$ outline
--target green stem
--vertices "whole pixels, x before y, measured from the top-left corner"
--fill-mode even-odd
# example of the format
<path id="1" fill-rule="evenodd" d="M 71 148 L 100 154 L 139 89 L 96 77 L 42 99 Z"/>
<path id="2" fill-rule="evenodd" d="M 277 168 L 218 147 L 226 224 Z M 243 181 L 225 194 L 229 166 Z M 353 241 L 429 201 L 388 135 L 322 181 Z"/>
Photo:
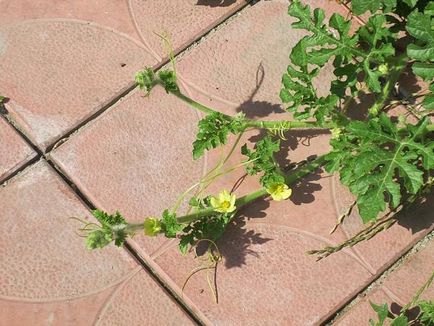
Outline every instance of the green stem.
<path id="1" fill-rule="evenodd" d="M 324 123 L 323 125 L 319 125 L 317 122 L 311 121 L 303 122 L 305 121 L 288 121 L 284 120 L 278 121 L 266 121 L 250 120 L 246 120 L 246 127 L 262 128 L 267 129 L 279 128 L 288 129 L 305 129 L 310 128 L 325 129 L 329 129 L 334 127 L 334 123 Z"/>
<path id="2" fill-rule="evenodd" d="M 375 102 L 373 106 L 369 110 L 370 116 L 376 116 L 380 113 L 389 97 L 404 68 L 406 67 L 406 63 L 407 55 L 402 55 L 397 57 L 395 61 L 390 64 L 394 67 L 390 74 L 389 73 L 389 78 L 386 83 L 384 87 L 382 92 Z"/>
<path id="3" fill-rule="evenodd" d="M 286 184 L 290 185 L 298 181 L 298 180 L 311 173 L 326 163 L 324 156 L 321 156 L 316 159 L 308 164 L 302 166 L 298 168 L 294 171 L 286 176 L 285 179 Z M 216 213 L 212 208 L 206 208 L 190 214 L 183 216 L 177 218 L 178 223 L 183 224 L 187 224 L 204 217 L 212 215 Z M 252 202 L 257 199 L 268 195 L 267 190 L 262 188 L 237 199 L 235 204 L 238 210 L 244 206 Z M 143 223 L 132 223 L 128 225 L 128 230 L 133 231 L 139 230 L 143 228 Z"/>
<path id="4" fill-rule="evenodd" d="M 318 168 L 325 164 L 326 160 L 325 160 L 324 156 L 320 156 L 309 164 L 301 166 L 290 174 L 285 177 L 286 184 L 290 185 L 294 183 L 300 179 L 316 170 Z M 237 199 L 235 204 L 238 210 L 239 209 L 257 199 L 268 195 L 267 190 L 262 188 Z M 209 216 L 215 214 L 214 208 L 207 208 L 197 212 L 177 218 L 178 223 L 189 223 L 206 216 Z"/>
<path id="5" fill-rule="evenodd" d="M 328 129 L 333 127 L 333 124 L 329 123 L 321 126 L 316 122 L 289 121 L 284 120 L 278 121 L 267 121 L 253 120 L 247 119 L 245 122 L 245 127 L 247 128 L 251 127 L 269 129 L 285 127 L 285 129 L 296 129 L 319 128 Z M 210 114 L 220 112 L 204 105 L 192 99 L 184 94 L 179 90 L 167 90 L 172 94 L 183 101 L 189 105 L 193 108 L 206 114 Z M 158 79 L 153 84 L 158 84 L 164 87 L 164 82 Z M 229 115 L 223 114 L 225 116 L 233 120 L 233 117 Z"/>

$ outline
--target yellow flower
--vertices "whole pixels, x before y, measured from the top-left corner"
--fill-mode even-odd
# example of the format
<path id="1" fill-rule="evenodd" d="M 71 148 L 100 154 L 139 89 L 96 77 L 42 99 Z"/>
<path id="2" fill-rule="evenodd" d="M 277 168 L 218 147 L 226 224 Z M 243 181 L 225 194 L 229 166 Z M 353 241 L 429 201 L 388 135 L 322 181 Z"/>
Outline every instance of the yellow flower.
<path id="1" fill-rule="evenodd" d="M 292 191 L 286 184 L 282 183 L 272 183 L 266 190 L 271 196 L 274 200 L 279 201 L 284 200 L 290 197 L 292 193 Z"/>
<path id="2" fill-rule="evenodd" d="M 215 211 L 223 213 L 228 213 L 233 212 L 236 208 L 235 204 L 236 198 L 237 197 L 233 194 L 231 195 L 227 190 L 223 190 L 223 191 L 219 193 L 218 197 L 212 197 L 210 201 L 212 207 L 213 207 Z"/>
<path id="3" fill-rule="evenodd" d="M 155 218 L 149 217 L 144 220 L 144 231 L 145 235 L 150 236 L 155 236 L 159 233 L 161 232 L 161 221 Z"/>
<path id="4" fill-rule="evenodd" d="M 332 139 L 338 139 L 340 136 L 342 132 L 342 129 L 340 128 L 333 128 L 331 131 Z"/>

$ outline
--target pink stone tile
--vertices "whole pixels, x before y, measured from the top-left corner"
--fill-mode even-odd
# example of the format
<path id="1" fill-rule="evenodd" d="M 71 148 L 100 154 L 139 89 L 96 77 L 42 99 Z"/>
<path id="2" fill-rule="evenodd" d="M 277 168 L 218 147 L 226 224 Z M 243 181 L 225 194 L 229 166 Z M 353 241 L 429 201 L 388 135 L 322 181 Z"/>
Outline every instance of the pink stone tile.
<path id="1" fill-rule="evenodd" d="M 81 226 L 69 217 L 75 216 L 83 218 L 90 215 L 88 210 L 43 160 L 25 170 L 0 189 L 0 201 L 2 205 L 2 217 L 0 221 L 0 267 L 2 274 L 0 281 L 0 299 L 27 302 L 40 302 L 70 300 L 95 294 L 115 285 L 130 274 L 137 265 L 123 249 L 111 247 L 103 250 L 89 252 L 85 247 L 84 242 L 75 232 Z"/>
<path id="2" fill-rule="evenodd" d="M 292 29 L 290 25 L 294 20 L 287 15 L 288 1 L 284 0 L 275 1 L 260 1 L 224 27 L 217 33 L 211 35 L 197 47 L 178 61 L 178 71 L 180 75 L 187 84 L 192 95 L 207 105 L 213 106 L 227 113 L 234 113 L 239 110 L 243 110 L 249 116 L 257 118 L 261 117 L 274 118 L 282 117 L 282 106 L 279 97 L 281 86 L 281 78 L 289 63 L 289 55 L 292 47 L 305 35 L 304 31 Z M 324 8 L 328 15 L 338 12 L 345 16 L 347 12 L 342 6 L 331 1 L 323 0 L 319 1 L 309 1 L 310 6 Z M 327 66 L 322 72 L 316 83 L 320 94 L 328 91 L 333 70 L 331 66 Z"/>
<path id="3" fill-rule="evenodd" d="M 6 106 L 10 115 L 30 138 L 43 150 L 54 143 L 57 139 L 90 117 L 120 94 L 133 85 L 134 73 L 145 65 L 152 65 L 157 62 L 144 50 L 143 46 L 126 36 L 95 24 L 74 20 L 56 19 L 36 20 L 5 26 L 0 25 L 0 92 L 11 99 Z"/>
<path id="4" fill-rule="evenodd" d="M 162 34 L 169 38 L 172 43 L 174 51 L 177 51 L 189 45 L 196 39 L 217 25 L 239 9 L 246 5 L 247 1 L 243 0 L 160 0 L 156 1 L 134 0 L 130 0 L 129 3 L 132 16 L 143 42 L 149 46 L 153 51 L 157 57 L 167 57 L 168 50 L 163 44 L 162 40 L 155 33 Z"/>
<path id="5" fill-rule="evenodd" d="M 353 247 L 358 256 L 369 266 L 372 273 L 377 273 L 383 270 L 397 259 L 416 242 L 434 228 L 434 220 L 432 216 L 432 212 L 434 208 L 434 199 L 433 195 L 429 195 L 424 203 L 416 206 L 400 214 L 400 221 L 389 229 L 380 233 L 371 239 L 363 242 Z M 352 202 L 354 198 L 345 187 L 340 184 L 337 176 L 331 180 L 334 193 L 335 205 L 336 209 L 339 214 L 343 213 Z M 356 208 L 349 217 L 344 222 L 342 228 L 348 238 L 360 231 L 365 227 L 362 222 Z"/>
<path id="6" fill-rule="evenodd" d="M 397 312 L 399 308 L 411 301 L 419 289 L 427 280 L 434 271 L 434 241 L 432 240 L 422 249 L 413 255 L 394 271 L 386 277 L 381 286 L 375 289 L 337 320 L 336 325 L 354 325 L 355 320 L 362 325 L 368 324 L 369 318 L 376 318 L 375 313 L 369 305 L 369 301 L 378 304 L 388 303 L 389 307 L 393 312 Z M 420 300 L 431 300 L 434 296 L 434 287 L 430 286 L 421 296 Z"/>
<path id="7" fill-rule="evenodd" d="M 147 216 L 161 216 L 163 210 L 171 207 L 182 192 L 200 179 L 205 160 L 193 161 L 191 153 L 198 118 L 195 112 L 173 96 L 166 95 L 162 88 L 155 88 L 150 97 L 144 98 L 142 91 L 134 91 L 95 121 L 82 129 L 65 143 L 50 154 L 52 158 L 67 174 L 81 190 L 97 207 L 110 211 L 119 210 L 130 220 L 141 221 Z M 137 236 L 138 241 L 146 241 L 150 247 L 148 253 L 152 253 L 158 241 L 154 238 L 144 240 Z"/>
<path id="8" fill-rule="evenodd" d="M 323 241 L 306 232 L 285 226 L 254 223 L 240 228 L 239 226 L 231 227 L 219 243 L 219 248 L 224 258 L 217 270 L 218 305 L 214 302 L 208 285 L 206 271 L 196 273 L 187 284 L 184 294 L 184 299 L 194 302 L 193 309 L 200 310 L 213 325 L 317 325 L 323 321 L 346 301 L 359 291 L 370 278 L 370 274 L 350 252 L 342 252 L 317 263 L 314 258 L 306 255 L 305 252 L 313 247 L 324 245 Z M 197 267 L 204 263 L 190 255 L 182 257 L 174 247 L 172 250 L 157 258 L 156 262 L 178 287 L 178 292 L 189 274 Z M 214 272 L 210 271 L 208 276 L 212 285 Z"/>
<path id="9" fill-rule="evenodd" d="M 2 25 L 11 24 L 33 19 L 62 18 L 70 18 L 83 20 L 99 24 L 126 34 L 138 40 L 140 40 L 129 11 L 128 1 L 124 0 L 123 1 L 101 0 L 93 1 L 81 0 L 69 1 L 47 0 L 43 1 L 23 0 L 7 0 L 0 2 L 0 20 Z"/>
<path id="10" fill-rule="evenodd" d="M 36 153 L 31 148 L 19 135 L 4 119 L 0 117 L 0 140 L 1 138 L 0 147 L 0 182 L 9 176 L 26 163 L 36 157 Z"/>
<path id="11" fill-rule="evenodd" d="M 0 300 L 1 318 L 0 325 L 16 326 L 32 325 L 87 326 L 93 324 L 97 317 L 99 312 L 116 288 L 114 287 L 92 295 L 73 299 L 45 302 L 20 301 Z"/>
<path id="12" fill-rule="evenodd" d="M 119 287 L 101 310 L 97 318 L 98 325 L 178 325 L 194 325 L 193 321 L 186 314 L 164 291 L 155 281 L 150 278 L 145 271 L 142 271 Z"/>
<path id="13" fill-rule="evenodd" d="M 348 312 L 346 312 L 339 317 L 333 325 L 344 326 L 365 325 L 369 325 L 369 320 L 372 319 L 377 321 L 378 318 L 374 310 L 370 307 L 369 301 L 379 305 L 386 303 L 390 306 L 393 301 L 382 289 L 376 289 L 370 292 L 368 296 L 364 298 L 350 309 Z"/>

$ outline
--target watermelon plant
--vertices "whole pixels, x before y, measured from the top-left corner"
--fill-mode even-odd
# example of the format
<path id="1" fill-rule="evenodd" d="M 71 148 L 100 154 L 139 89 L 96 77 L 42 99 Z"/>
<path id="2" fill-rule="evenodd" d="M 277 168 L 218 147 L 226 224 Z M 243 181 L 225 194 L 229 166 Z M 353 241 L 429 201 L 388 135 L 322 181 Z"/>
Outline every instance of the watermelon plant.
<path id="1" fill-rule="evenodd" d="M 158 216 L 147 217 L 141 223 L 130 223 L 118 212 L 111 214 L 96 209 L 93 214 L 100 224 L 85 221 L 81 231 L 85 233 L 87 248 L 101 248 L 113 242 L 120 247 L 129 236 L 139 233 L 152 237 L 161 234 L 169 238 L 178 238 L 181 253 L 196 247 L 199 242 L 207 242 L 211 251 L 217 250 L 215 243 L 223 234 L 240 209 L 259 198 L 268 196 L 277 201 L 287 200 L 292 195 L 291 186 L 321 166 L 329 173 L 337 173 L 342 184 L 347 187 L 356 198 L 355 202 L 338 221 L 338 226 L 355 205 L 366 228 L 347 241 L 336 246 L 310 251 L 319 259 L 374 236 L 397 222 L 396 213 L 419 200 L 429 192 L 433 184 L 434 153 L 433 124 L 430 118 L 434 109 L 434 3 L 420 0 L 355 0 L 351 2 L 353 15 L 369 15 L 366 23 L 356 29 L 350 20 L 335 12 L 328 20 L 324 11 L 318 8 L 313 10 L 299 1 L 292 1 L 287 12 L 294 20 L 291 28 L 304 30 L 306 34 L 290 51 L 288 69 L 283 73 L 280 97 L 286 110 L 292 113 L 293 120 L 265 121 L 248 119 L 244 114 L 228 115 L 198 102 L 184 94 L 178 86 L 174 58 L 171 54 L 173 67 L 154 72 L 150 67 L 140 71 L 134 76 L 138 85 L 150 97 L 155 86 L 163 86 L 169 96 L 176 96 L 194 109 L 202 112 L 205 116 L 198 123 L 197 136 L 192 146 L 192 159 L 198 160 L 206 152 L 228 143 L 229 136 L 236 139 L 225 157 L 199 181 L 180 195 L 179 200 Z M 278 164 L 274 156 L 283 146 L 280 141 L 289 130 L 300 129 L 329 129 L 331 149 L 329 153 L 307 161 L 290 170 Z M 206 194 L 207 187 L 222 175 L 226 175 L 239 168 L 243 168 L 249 176 L 259 175 L 259 188 L 242 197 L 225 189 L 215 194 Z M 406 96 L 396 95 L 398 79 L 405 69 L 410 71 L 424 81 L 426 88 L 420 92 Z M 370 94 L 376 99 L 363 119 L 353 119 L 348 111 L 350 103 L 362 94 Z M 319 95 L 313 83 L 327 63 L 333 66 L 334 76 L 328 95 Z M 243 132 L 252 128 L 262 129 L 266 135 L 252 147 L 239 144 Z M 224 169 L 225 163 L 235 150 L 239 150 L 246 158 L 237 165 Z M 403 102 L 408 111 L 395 117 L 389 111 Z M 188 203 L 188 211 L 183 214 L 178 211 L 182 203 Z"/>

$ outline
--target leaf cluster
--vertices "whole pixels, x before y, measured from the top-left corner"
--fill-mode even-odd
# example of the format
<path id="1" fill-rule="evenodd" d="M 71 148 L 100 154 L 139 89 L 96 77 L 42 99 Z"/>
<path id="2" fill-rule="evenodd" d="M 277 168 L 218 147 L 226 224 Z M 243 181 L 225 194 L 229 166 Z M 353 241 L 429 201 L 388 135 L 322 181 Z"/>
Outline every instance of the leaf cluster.
<path id="1" fill-rule="evenodd" d="M 208 240 L 215 241 L 219 239 L 224 233 L 233 215 L 232 213 L 227 213 L 223 214 L 217 214 L 205 217 L 201 219 L 195 221 L 184 227 L 182 236 L 180 236 L 179 249 L 181 253 L 185 254 L 190 246 L 194 246 L 201 240 Z"/>
<path id="2" fill-rule="evenodd" d="M 124 241 L 130 234 L 127 229 L 127 223 L 124 217 L 118 212 L 113 214 L 109 214 L 101 210 L 93 210 L 92 215 L 98 220 L 102 227 L 96 229 L 89 232 L 86 238 L 86 244 L 89 249 L 103 248 L 104 247 L 113 241 L 114 241 L 115 245 L 119 246 L 123 245 Z"/>
<path id="3" fill-rule="evenodd" d="M 386 320 L 390 321 L 388 325 L 395 326 L 407 326 L 411 324 L 416 324 L 417 321 L 421 325 L 431 326 L 434 325 L 434 301 L 419 301 L 415 307 L 419 309 L 419 313 L 417 317 L 410 322 L 404 311 L 398 315 L 395 315 L 389 311 L 388 305 L 385 303 L 381 305 L 377 305 L 371 302 L 370 303 L 371 307 L 377 314 L 378 321 L 371 320 L 370 318 L 369 322 L 370 326 L 381 326 L 385 325 Z"/>
<path id="4" fill-rule="evenodd" d="M 171 238 L 175 238 L 178 232 L 182 230 L 183 226 L 183 225 L 178 223 L 176 218 L 176 214 L 174 213 L 170 213 L 167 209 L 163 211 L 162 220 L 162 229 L 165 234 L 166 237 Z"/>
<path id="5" fill-rule="evenodd" d="M 411 13 L 408 17 L 408 22 L 406 28 L 409 34 L 414 38 L 414 42 L 407 47 L 407 54 L 410 58 L 415 60 L 412 66 L 413 72 L 425 81 L 430 83 L 429 90 L 432 92 L 425 97 L 422 103 L 426 110 L 434 110 L 434 83 L 434 12 L 434 3 L 430 2 L 426 7 L 423 13 L 416 10 Z"/>
<path id="6" fill-rule="evenodd" d="M 357 198 L 359 212 L 364 222 L 375 220 L 379 212 L 384 211 L 388 204 L 393 210 L 400 204 L 402 195 L 416 194 L 424 184 L 430 170 L 434 168 L 434 142 L 428 137 L 429 131 L 427 127 L 429 120 L 425 118 L 415 125 L 407 124 L 402 129 L 386 115 L 382 114 L 377 118 L 373 118 L 368 121 L 353 121 L 346 126 L 345 131 L 336 139 L 330 140 L 333 150 L 325 157 L 329 161 L 325 168 L 329 172 L 339 172 L 341 182 L 348 187 Z"/>
<path id="7" fill-rule="evenodd" d="M 218 112 L 214 112 L 209 114 L 199 121 L 198 126 L 198 131 L 196 137 L 196 139 L 193 144 L 193 157 L 195 160 L 199 158 L 203 155 L 205 150 L 209 150 L 211 149 L 227 143 L 228 133 L 237 134 L 243 131 L 245 127 L 244 119 L 246 118 L 241 113 L 233 118 L 222 113 Z"/>
<path id="8" fill-rule="evenodd" d="M 269 134 L 259 141 L 256 144 L 255 148 L 252 150 L 247 147 L 247 144 L 244 144 L 241 149 L 241 153 L 248 157 L 246 168 L 246 172 L 250 175 L 255 175 L 259 173 L 262 173 L 260 180 L 261 185 L 266 188 L 272 183 L 282 183 L 285 181 L 275 160 L 274 156 L 280 149 L 280 139 L 273 139 Z"/>
<path id="9" fill-rule="evenodd" d="M 351 33 L 351 22 L 335 12 L 326 23 L 324 10 L 318 8 L 312 11 L 308 5 L 304 5 L 298 0 L 291 3 L 288 10 L 289 15 L 297 19 L 291 26 L 296 29 L 302 29 L 308 32 L 293 48 L 290 55 L 291 63 L 282 78 L 283 87 L 280 92 L 280 96 L 283 102 L 288 104 L 287 108 L 298 119 L 306 119 L 313 116 L 321 124 L 328 120 L 334 120 L 340 115 L 336 108 L 340 101 L 348 94 L 347 90 L 354 95 L 361 89 L 362 84 L 358 83 L 358 78 L 363 75 L 365 84 L 372 93 L 380 93 L 382 89 L 382 82 L 388 70 L 388 62 L 395 54 L 393 43 L 397 33 L 387 27 L 388 22 L 384 13 L 377 13 L 371 16 L 366 24 L 358 29 L 355 33 Z M 329 61 L 332 61 L 336 78 L 331 84 L 329 96 L 322 97 L 317 94 L 313 81 L 318 75 L 321 68 Z"/>

